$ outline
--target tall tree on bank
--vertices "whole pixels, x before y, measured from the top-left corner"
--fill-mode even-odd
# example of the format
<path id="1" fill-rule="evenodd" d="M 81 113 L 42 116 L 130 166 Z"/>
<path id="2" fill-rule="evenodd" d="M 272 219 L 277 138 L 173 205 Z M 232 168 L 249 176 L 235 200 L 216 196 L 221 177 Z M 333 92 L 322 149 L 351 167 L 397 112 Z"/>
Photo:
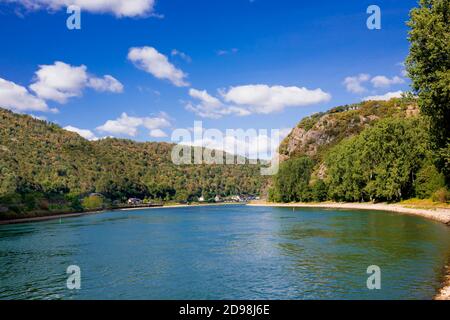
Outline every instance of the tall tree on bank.
<path id="1" fill-rule="evenodd" d="M 411 11 L 408 25 L 411 29 L 409 33 L 409 39 L 411 43 L 410 53 L 407 59 L 407 69 L 412 82 L 413 91 L 419 96 L 419 105 L 423 114 L 429 118 L 430 122 L 432 148 L 436 151 L 438 158 L 438 165 L 446 176 L 447 185 L 450 181 L 450 74 L 450 0 L 420 0 L 419 7 Z"/>

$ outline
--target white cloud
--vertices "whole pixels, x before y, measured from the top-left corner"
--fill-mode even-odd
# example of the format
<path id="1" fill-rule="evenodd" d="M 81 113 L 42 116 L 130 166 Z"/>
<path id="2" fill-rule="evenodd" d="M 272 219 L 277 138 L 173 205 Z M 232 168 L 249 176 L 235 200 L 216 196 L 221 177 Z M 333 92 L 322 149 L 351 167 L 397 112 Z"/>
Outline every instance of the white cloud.
<path id="1" fill-rule="evenodd" d="M 247 85 L 245 86 L 232 87 L 226 92 L 221 92 L 224 100 L 241 106 L 245 106 L 246 109 L 253 113 L 269 114 L 275 112 L 283 111 L 286 107 L 297 107 L 310 105 L 320 103 L 327 102 L 331 99 L 331 95 L 319 89 L 312 90 L 302 87 L 291 86 L 293 87 L 258 85 Z"/>
<path id="2" fill-rule="evenodd" d="M 212 96 L 206 91 L 202 91 L 194 89 L 190 89 L 188 94 L 192 97 L 200 101 L 199 103 L 195 105 L 190 102 L 186 105 L 186 109 L 193 112 L 199 116 L 205 118 L 217 119 L 222 117 L 226 115 L 230 115 L 232 114 L 240 116 L 244 116 L 252 114 L 246 109 L 234 106 L 227 105 L 222 102 L 217 98 Z"/>
<path id="3" fill-rule="evenodd" d="M 167 137 L 167 134 L 163 131 L 160 129 L 155 129 L 151 130 L 149 134 L 151 137 L 158 138 L 162 138 Z"/>
<path id="4" fill-rule="evenodd" d="M 41 65 L 36 73 L 35 83 L 30 85 L 30 89 L 36 93 L 41 98 L 48 100 L 53 100 L 62 103 L 66 103 L 69 98 L 80 96 L 85 85 L 88 79 L 86 66 L 73 67 L 63 62 L 56 62 L 52 65 Z"/>
<path id="5" fill-rule="evenodd" d="M 47 105 L 45 101 L 35 96 L 28 91 L 25 87 L 18 85 L 13 82 L 0 78 L 0 107 L 6 108 L 18 112 L 32 111 L 49 112 L 56 112 L 56 109 L 50 109 Z"/>
<path id="6" fill-rule="evenodd" d="M 136 136 L 137 134 L 137 128 L 142 125 L 142 119 L 133 117 L 129 117 L 126 113 L 122 113 L 121 117 L 115 120 L 109 120 L 103 125 L 97 128 L 98 131 L 111 134 L 121 135 Z"/>
<path id="7" fill-rule="evenodd" d="M 128 55 L 128 59 L 138 68 L 147 72 L 151 74 L 155 77 L 159 79 L 164 79 L 169 81 L 176 86 L 180 87 L 189 86 L 189 83 L 184 79 L 188 76 L 182 70 L 178 69 L 172 64 L 171 64 L 166 56 L 158 52 L 155 48 L 151 47 L 130 48 Z"/>
<path id="8" fill-rule="evenodd" d="M 230 50 L 219 50 L 216 52 L 218 56 L 222 56 L 230 54 L 234 54 L 238 52 L 239 50 L 237 48 L 233 48 Z"/>
<path id="9" fill-rule="evenodd" d="M 159 117 L 155 117 L 151 118 L 151 117 L 142 118 L 142 123 L 144 127 L 150 130 L 154 130 L 162 128 L 168 127 L 171 125 L 169 120 L 166 118 L 164 114 L 163 114 Z"/>
<path id="10" fill-rule="evenodd" d="M 176 49 L 174 49 L 171 51 L 171 55 L 174 56 L 178 56 L 187 62 L 192 62 L 192 60 L 190 56 L 185 53 L 180 51 Z"/>
<path id="11" fill-rule="evenodd" d="M 186 109 L 195 113 L 201 117 L 217 119 L 227 115 L 247 116 L 255 113 L 260 114 L 268 114 L 281 111 L 288 107 L 296 107 L 310 105 L 322 102 L 326 102 L 331 99 L 331 95 L 319 89 L 311 90 L 305 88 L 261 85 L 248 85 L 244 86 L 232 87 L 227 91 L 224 90 L 220 91 L 223 101 L 216 97 L 212 96 L 206 91 L 202 91 L 194 89 L 190 89 L 189 93 L 191 97 L 201 101 L 197 105 L 190 102 L 186 105 Z"/>
<path id="12" fill-rule="evenodd" d="M 368 97 L 363 98 L 363 101 L 367 101 L 371 100 L 375 101 L 376 100 L 386 101 L 391 99 L 394 98 L 399 98 L 401 97 L 403 92 L 401 91 L 398 91 L 394 92 L 389 92 L 383 95 L 368 96 Z"/>
<path id="13" fill-rule="evenodd" d="M 360 74 L 356 76 L 345 77 L 343 84 L 346 86 L 347 91 L 358 94 L 367 91 L 367 90 L 362 84 L 370 80 L 370 75 L 366 74 Z"/>
<path id="14" fill-rule="evenodd" d="M 87 67 L 83 65 L 79 66 L 72 66 L 63 62 L 57 61 L 52 65 L 43 65 L 39 66 L 39 70 L 35 72 L 35 82 L 30 85 L 30 89 L 36 93 L 41 98 L 47 100 L 52 100 L 63 104 L 67 102 L 69 98 L 81 96 L 85 87 L 90 87 L 98 91 L 108 91 L 116 93 L 124 91 L 121 83 L 111 76 L 107 75 L 102 78 L 98 78 L 87 73 Z"/>
<path id="15" fill-rule="evenodd" d="M 97 91 L 103 92 L 110 91 L 108 92 L 118 93 L 122 93 L 123 91 L 123 86 L 118 80 L 113 77 L 109 75 L 106 75 L 102 78 L 98 78 L 94 77 L 90 78 L 87 85 Z"/>
<path id="16" fill-rule="evenodd" d="M 129 116 L 125 113 L 123 113 L 118 119 L 114 120 L 110 120 L 106 121 L 103 125 L 96 128 L 99 132 L 106 133 L 114 135 L 123 135 L 135 137 L 137 135 L 139 127 L 143 127 L 149 130 L 150 136 L 156 136 L 161 137 L 164 132 L 160 129 L 167 127 L 171 125 L 169 120 L 164 113 L 157 117 L 135 117 Z"/>
<path id="17" fill-rule="evenodd" d="M 38 116 L 33 114 L 29 114 L 30 116 L 37 120 L 46 121 L 48 120 L 47 117 L 43 116 Z"/>
<path id="18" fill-rule="evenodd" d="M 401 77 L 396 76 L 392 78 L 391 79 L 385 76 L 380 75 L 373 78 L 371 80 L 372 85 L 376 88 L 384 88 L 392 86 L 390 85 L 402 84 L 405 82 L 404 79 L 400 78 Z"/>
<path id="19" fill-rule="evenodd" d="M 84 129 L 80 129 L 72 126 L 67 126 L 62 129 L 64 129 L 68 131 L 76 133 L 82 137 L 88 140 L 93 141 L 98 140 L 98 139 L 92 131 Z"/>
<path id="20" fill-rule="evenodd" d="M 404 79 L 398 76 L 395 76 L 391 78 L 387 77 L 383 75 L 379 75 L 372 78 L 369 74 L 362 73 L 356 76 L 350 76 L 345 78 L 343 83 L 348 91 L 356 94 L 360 94 L 366 92 L 367 88 L 363 84 L 370 81 L 370 82 L 374 88 L 386 88 L 394 85 L 406 83 Z"/>
<path id="21" fill-rule="evenodd" d="M 70 5 L 77 5 L 84 11 L 95 13 L 111 13 L 118 17 L 137 17 L 150 15 L 153 11 L 155 3 L 155 0 L 4 0 L 2 1 L 18 3 L 22 5 L 27 9 L 32 10 L 46 9 L 52 11 L 60 10 L 69 6 Z"/>

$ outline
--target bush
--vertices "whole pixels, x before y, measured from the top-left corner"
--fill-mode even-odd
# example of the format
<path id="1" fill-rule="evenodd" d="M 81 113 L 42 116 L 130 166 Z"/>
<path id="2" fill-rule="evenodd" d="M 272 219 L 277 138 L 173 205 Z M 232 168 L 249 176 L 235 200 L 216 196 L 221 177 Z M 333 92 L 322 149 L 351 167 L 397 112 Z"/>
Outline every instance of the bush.
<path id="1" fill-rule="evenodd" d="M 421 168 L 417 174 L 416 179 L 414 183 L 415 195 L 421 199 L 427 199 L 431 197 L 434 193 L 441 189 L 445 187 L 445 178 L 443 174 L 438 172 L 437 168 L 432 164 L 428 164 Z"/>
<path id="2" fill-rule="evenodd" d="M 95 210 L 102 209 L 103 207 L 104 201 L 102 197 L 95 195 L 84 198 L 82 201 L 82 205 L 83 209 L 88 210 Z"/>
<path id="3" fill-rule="evenodd" d="M 432 199 L 435 202 L 448 203 L 450 200 L 450 192 L 445 188 L 441 188 L 433 194 Z"/>

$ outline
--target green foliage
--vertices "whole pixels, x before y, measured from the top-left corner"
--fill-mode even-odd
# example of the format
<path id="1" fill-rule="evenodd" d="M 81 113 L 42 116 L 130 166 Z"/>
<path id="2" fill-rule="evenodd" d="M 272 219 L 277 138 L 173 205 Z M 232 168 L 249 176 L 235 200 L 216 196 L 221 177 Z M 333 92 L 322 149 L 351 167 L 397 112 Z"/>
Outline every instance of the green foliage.
<path id="1" fill-rule="evenodd" d="M 76 134 L 62 129 L 56 125 L 35 119 L 29 116 L 16 114 L 0 108 L 0 218 L 5 217 L 1 208 L 13 209 L 23 216 L 27 216 L 30 211 L 43 210 L 41 204 L 51 210 L 80 211 L 81 207 L 80 199 L 92 193 L 101 193 L 107 200 L 123 202 L 132 197 L 155 200 L 183 200 L 199 197 L 202 193 L 215 195 L 258 194 L 266 179 L 260 175 L 260 165 L 174 165 L 171 160 L 172 143 L 140 143 L 128 140 L 116 139 L 105 139 L 93 142 L 87 141 Z"/>
<path id="2" fill-rule="evenodd" d="M 311 159 L 307 157 L 302 157 L 300 158 L 295 158 L 287 161 L 281 164 L 279 171 L 274 180 L 274 187 L 270 194 L 271 200 L 278 202 L 289 202 L 308 201 L 311 197 L 309 186 L 309 183 L 313 167 L 313 163 Z"/>
<path id="3" fill-rule="evenodd" d="M 104 205 L 104 201 L 102 197 L 97 195 L 90 195 L 92 196 L 85 197 L 81 202 L 83 209 L 88 210 L 95 210 L 102 209 Z"/>
<path id="4" fill-rule="evenodd" d="M 447 203 L 450 201 L 450 192 L 445 188 L 441 188 L 434 193 L 432 197 L 432 200 L 436 202 Z"/>
<path id="5" fill-rule="evenodd" d="M 327 152 L 325 158 L 326 180 L 319 179 L 312 183 L 310 181 L 314 166 L 312 160 L 307 157 L 293 158 L 283 163 L 278 174 L 274 179 L 274 184 L 269 194 L 270 200 L 278 202 L 307 201 L 324 201 L 328 200 L 353 202 L 366 201 L 397 201 L 415 196 L 426 198 L 432 197 L 442 199 L 446 197 L 442 190 L 445 184 L 443 175 L 439 173 L 432 161 L 428 143 L 428 134 L 426 121 L 419 117 L 409 118 L 392 117 L 379 121 L 371 127 L 366 128 L 362 133 L 354 137 L 345 139 Z"/>
<path id="6" fill-rule="evenodd" d="M 415 193 L 418 198 L 423 199 L 431 198 L 434 193 L 441 189 L 445 187 L 445 178 L 443 174 L 439 172 L 434 164 L 430 162 L 425 165 L 418 171 L 416 179 L 414 182 L 414 187 Z"/>
<path id="7" fill-rule="evenodd" d="M 328 187 L 324 181 L 322 180 L 318 180 L 313 184 L 311 192 L 312 200 L 318 202 L 322 202 L 327 200 L 328 198 Z"/>
<path id="8" fill-rule="evenodd" d="M 289 136 L 284 139 L 280 145 L 279 154 L 290 157 L 298 157 L 307 155 L 319 162 L 321 162 L 330 149 L 346 138 L 360 134 L 364 129 L 382 119 L 390 117 L 403 118 L 417 114 L 417 105 L 414 98 L 399 98 L 386 101 L 365 101 L 360 103 L 336 107 L 324 113 L 317 113 L 303 119 L 299 123 Z M 294 142 L 303 138 L 307 140 L 302 143 L 298 144 L 293 148 L 289 146 L 290 142 Z M 303 131 L 304 137 L 298 131 Z"/>
<path id="9" fill-rule="evenodd" d="M 450 131 L 450 19 L 450 0 L 420 0 L 419 7 L 411 11 L 408 25 L 411 29 L 409 33 L 409 39 L 411 43 L 409 55 L 407 61 L 407 69 L 412 82 L 412 86 L 419 99 L 418 103 L 423 114 L 429 117 L 431 126 L 431 139 L 433 147 L 439 153 L 438 166 L 444 171 L 448 183 L 449 176 L 448 155 Z"/>
<path id="10" fill-rule="evenodd" d="M 328 169 L 329 196 L 334 200 L 345 201 L 396 201 L 407 198 L 414 194 L 414 184 L 415 176 L 422 166 L 427 153 L 427 131 L 421 119 L 386 119 L 378 123 L 372 128 L 367 129 L 360 135 L 344 142 L 336 147 L 328 156 L 326 162 Z"/>

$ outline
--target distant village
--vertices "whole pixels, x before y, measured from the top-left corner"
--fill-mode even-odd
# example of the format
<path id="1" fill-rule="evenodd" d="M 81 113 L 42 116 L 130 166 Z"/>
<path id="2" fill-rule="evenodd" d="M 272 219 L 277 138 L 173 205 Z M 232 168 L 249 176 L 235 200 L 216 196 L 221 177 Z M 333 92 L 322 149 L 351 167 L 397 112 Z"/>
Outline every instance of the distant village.
<path id="1" fill-rule="evenodd" d="M 256 200 L 260 200 L 260 197 L 251 195 L 235 195 L 226 197 L 222 197 L 219 195 L 217 195 L 213 198 L 207 199 L 203 196 L 199 197 L 195 202 L 202 203 L 245 203 Z M 130 198 L 127 202 L 128 205 L 133 206 L 151 205 L 155 203 L 137 198 Z M 187 201 L 183 203 L 188 203 Z"/>

